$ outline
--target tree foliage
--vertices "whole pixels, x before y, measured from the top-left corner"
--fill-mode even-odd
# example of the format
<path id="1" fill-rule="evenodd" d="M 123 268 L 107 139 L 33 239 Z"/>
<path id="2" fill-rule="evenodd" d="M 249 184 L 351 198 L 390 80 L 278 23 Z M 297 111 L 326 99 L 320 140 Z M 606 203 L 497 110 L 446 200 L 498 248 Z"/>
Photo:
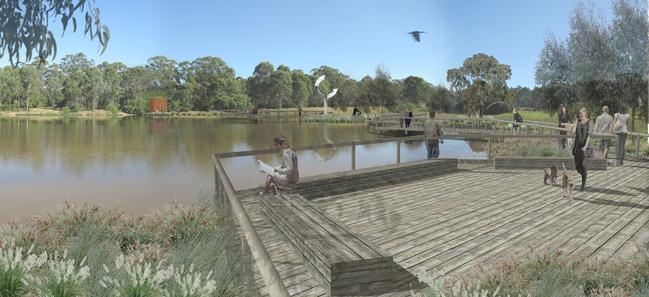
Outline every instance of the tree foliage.
<path id="1" fill-rule="evenodd" d="M 486 108 L 492 103 L 504 100 L 507 92 L 507 86 L 506 82 L 511 76 L 511 66 L 499 63 L 495 57 L 481 53 L 479 53 L 465 60 L 462 67 L 448 70 L 447 75 L 447 80 L 450 84 L 452 89 L 464 98 L 464 112 L 470 115 L 477 115 L 481 117 L 484 113 Z"/>
<path id="2" fill-rule="evenodd" d="M 99 8 L 94 5 L 94 1 L 78 0 L 0 0 L 0 59 L 7 55 L 11 64 L 15 66 L 23 62 L 29 62 L 33 57 L 37 57 L 39 66 L 48 58 L 55 58 L 57 49 L 56 40 L 53 33 L 49 28 L 50 23 L 60 20 L 64 33 L 71 23 L 72 30 L 76 32 L 78 23 L 77 18 L 82 16 L 85 20 L 84 35 L 89 36 L 93 41 L 96 37 L 101 49 L 101 53 L 105 52 L 110 36 L 109 29 L 101 23 Z"/>
<path id="3" fill-rule="evenodd" d="M 556 112 L 561 104 L 572 110 L 582 106 L 596 112 L 604 103 L 614 110 L 622 104 L 630 106 L 634 112 L 646 102 L 648 39 L 647 11 L 646 2 L 631 0 L 616 0 L 612 2 L 613 18 L 609 25 L 594 13 L 594 7 L 581 3 L 577 5 L 570 19 L 570 33 L 567 41 L 560 41 L 550 34 L 546 39 L 536 66 L 536 81 L 544 110 Z"/>
<path id="4" fill-rule="evenodd" d="M 190 61 L 175 61 L 163 56 L 150 57 L 145 65 L 129 67 L 119 62 L 114 63 L 104 62 L 98 65 L 81 53 L 64 56 L 59 64 L 54 63 L 41 68 L 37 64 L 0 68 L 0 109 L 14 109 L 38 106 L 48 106 L 78 110 L 111 109 L 137 114 L 147 112 L 149 98 L 162 96 L 167 98 L 169 109 L 173 111 L 247 109 L 253 106 L 260 108 L 290 108 L 311 106 L 322 107 L 322 97 L 315 91 L 314 82 L 322 74 L 328 78 L 320 85 L 323 92 L 328 93 L 334 88 L 338 89 L 337 94 L 329 100 L 330 106 L 345 110 L 350 107 L 358 107 L 366 111 L 373 107 L 385 107 L 393 111 L 401 108 L 427 105 L 432 110 L 449 111 L 456 105 L 453 95 L 443 86 L 433 86 L 420 77 L 411 76 L 403 80 L 393 80 L 385 67 L 378 66 L 374 77 L 367 76 L 358 82 L 335 68 L 326 65 L 313 69 L 309 74 L 281 65 L 276 68 L 269 62 L 260 62 L 251 76 L 247 78 L 237 77 L 235 71 L 218 57 L 203 57 Z"/>

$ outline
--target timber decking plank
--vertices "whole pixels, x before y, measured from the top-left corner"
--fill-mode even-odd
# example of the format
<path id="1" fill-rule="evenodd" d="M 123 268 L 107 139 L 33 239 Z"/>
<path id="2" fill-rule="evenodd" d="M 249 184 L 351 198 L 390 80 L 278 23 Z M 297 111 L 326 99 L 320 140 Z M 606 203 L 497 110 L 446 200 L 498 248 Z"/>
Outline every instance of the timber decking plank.
<path id="1" fill-rule="evenodd" d="M 596 209 L 589 208 L 587 202 L 580 201 L 575 203 L 544 224 L 542 228 L 539 229 L 535 232 L 531 232 L 514 241 L 510 242 L 510 246 L 503 246 L 493 251 L 487 258 L 486 266 L 492 265 L 500 259 L 506 258 L 506 254 L 511 254 L 516 255 L 528 250 L 530 245 L 540 250 L 541 250 L 547 246 L 558 246 L 550 243 L 561 236 L 557 236 L 557 232 L 564 233 L 566 232 L 565 228 L 566 222 L 573 222 L 575 219 L 588 217 L 589 211 L 591 216 Z M 529 237 L 534 237 L 533 243 L 542 242 L 540 247 L 530 242 L 526 245 L 518 244 Z M 513 247 L 512 251 L 507 248 Z"/>

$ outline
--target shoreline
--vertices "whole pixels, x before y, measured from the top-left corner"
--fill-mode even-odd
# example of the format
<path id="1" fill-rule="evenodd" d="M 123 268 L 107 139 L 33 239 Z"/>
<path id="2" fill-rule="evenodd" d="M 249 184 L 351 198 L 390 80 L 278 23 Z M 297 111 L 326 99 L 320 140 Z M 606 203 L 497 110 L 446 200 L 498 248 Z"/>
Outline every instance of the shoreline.
<path id="1" fill-rule="evenodd" d="M 66 113 L 59 109 L 43 108 L 34 108 L 27 111 L 0 111 L 0 118 L 29 118 L 36 117 L 40 119 L 57 119 L 66 117 L 85 118 L 97 118 L 101 119 L 108 118 L 123 118 L 135 115 L 122 112 L 115 114 L 105 110 L 85 111 L 70 112 Z"/>

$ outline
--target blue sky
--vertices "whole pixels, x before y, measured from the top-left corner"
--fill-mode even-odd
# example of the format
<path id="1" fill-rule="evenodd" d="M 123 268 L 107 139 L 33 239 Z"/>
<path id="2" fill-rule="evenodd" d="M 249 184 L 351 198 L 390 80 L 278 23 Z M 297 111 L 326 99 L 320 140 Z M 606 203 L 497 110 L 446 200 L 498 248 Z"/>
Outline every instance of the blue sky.
<path id="1" fill-rule="evenodd" d="M 546 35 L 551 32 L 561 39 L 566 38 L 569 30 L 569 17 L 578 0 L 464 0 L 411 0 L 374 1 L 364 0 L 344 0 L 322 1 L 300 0 L 274 1 L 267 0 L 205 1 L 98 0 L 103 22 L 111 29 L 111 39 L 107 52 L 100 56 L 97 50 L 97 43 L 83 37 L 82 32 L 68 32 L 58 40 L 59 48 L 57 62 L 66 54 L 82 51 L 97 62 L 108 61 L 121 61 L 130 66 L 145 64 L 148 57 L 164 55 L 177 61 L 190 60 L 203 56 L 218 56 L 236 71 L 238 76 L 248 77 L 260 61 L 269 61 L 276 66 L 284 64 L 293 69 L 310 70 L 321 65 L 329 65 L 356 79 L 373 74 L 377 64 L 383 64 L 395 79 L 417 74 L 433 84 L 445 84 L 447 69 L 459 67 L 466 58 L 478 52 L 483 52 L 495 56 L 500 62 L 511 65 L 513 74 L 507 85 L 534 86 L 534 67 Z M 600 16 L 610 19 L 610 1 L 598 0 L 593 2 Z M 414 30 L 426 31 L 420 43 L 416 43 L 405 33 Z"/>

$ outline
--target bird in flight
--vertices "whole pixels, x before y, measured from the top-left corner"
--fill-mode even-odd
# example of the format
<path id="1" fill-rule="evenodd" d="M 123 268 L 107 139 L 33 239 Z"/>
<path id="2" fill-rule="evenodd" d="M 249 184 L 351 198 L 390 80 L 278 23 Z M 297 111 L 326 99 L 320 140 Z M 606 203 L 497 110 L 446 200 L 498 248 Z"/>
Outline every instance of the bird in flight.
<path id="1" fill-rule="evenodd" d="M 409 34 L 414 38 L 416 42 L 420 42 L 420 34 L 422 33 L 426 33 L 422 31 L 413 31 L 406 33 Z"/>

